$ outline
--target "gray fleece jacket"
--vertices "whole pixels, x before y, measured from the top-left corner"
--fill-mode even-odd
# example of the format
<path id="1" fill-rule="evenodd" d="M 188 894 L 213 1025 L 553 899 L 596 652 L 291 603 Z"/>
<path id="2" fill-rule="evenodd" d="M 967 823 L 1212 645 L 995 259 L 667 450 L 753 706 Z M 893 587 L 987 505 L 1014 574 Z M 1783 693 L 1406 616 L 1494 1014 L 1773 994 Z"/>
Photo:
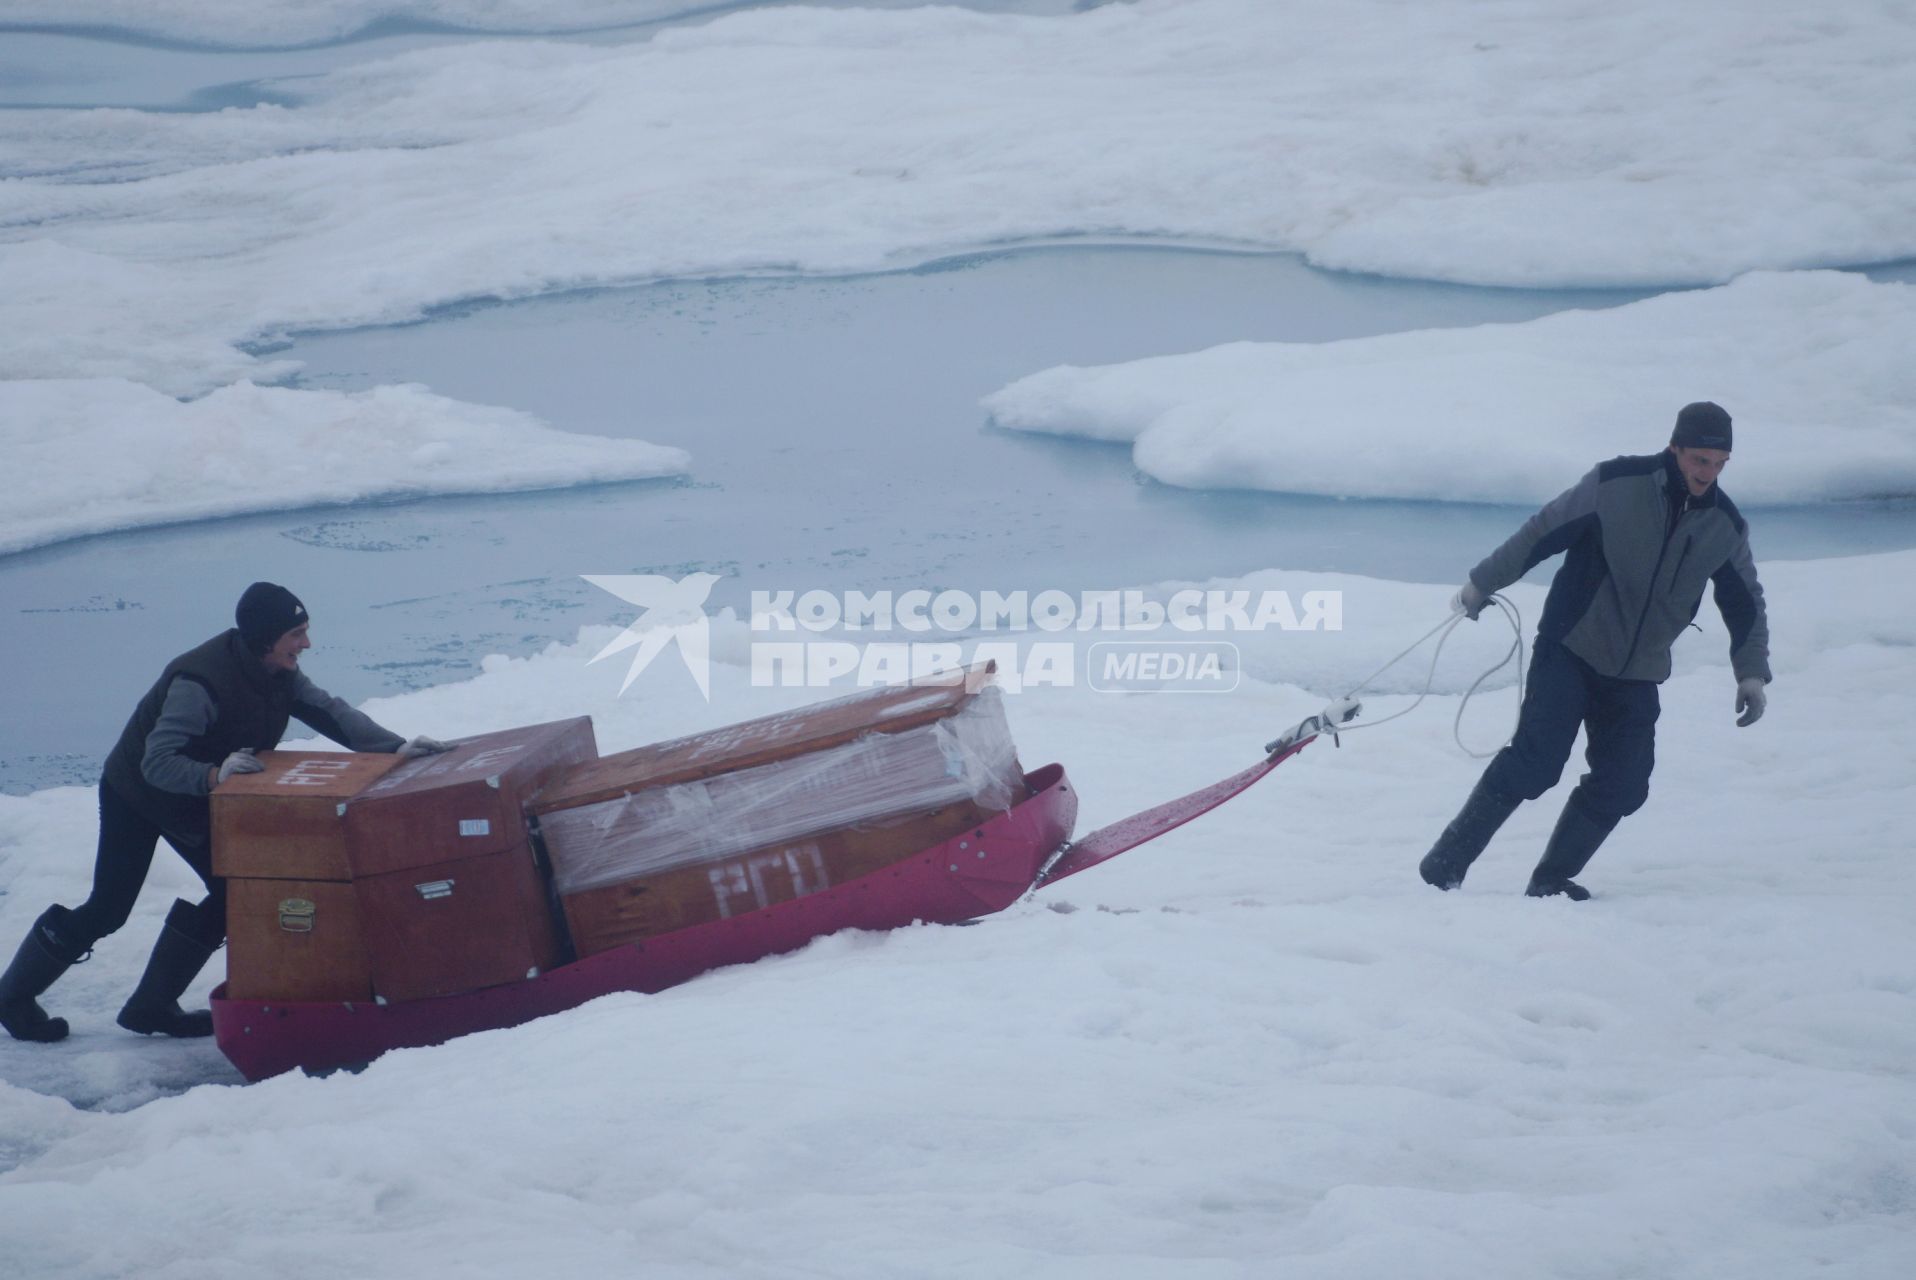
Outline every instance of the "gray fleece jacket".
<path id="1" fill-rule="evenodd" d="M 206 763 L 183 754 L 183 747 L 205 734 L 215 720 L 216 703 L 206 687 L 193 679 L 175 677 L 168 687 L 158 720 L 146 738 L 140 773 L 147 783 L 164 791 L 200 797 L 209 794 Z M 389 753 L 398 750 L 404 740 L 347 703 L 314 684 L 302 671 L 293 675 L 293 716 L 353 751 Z"/>
<path id="2" fill-rule="evenodd" d="M 1730 659 L 1736 678 L 1771 679 L 1765 604 L 1751 553 L 1746 522 L 1718 484 L 1700 497 L 1691 496 L 1673 456 L 1668 453 L 1620 457 L 1602 463 L 1536 513 L 1509 539 L 1470 571 L 1471 582 L 1486 595 L 1510 585 L 1536 564 L 1562 551 L 1566 557 L 1551 585 L 1537 634 L 1559 642 L 1604 676 L 1661 683 L 1671 672 L 1671 647 L 1695 616 L 1707 585 L 1730 633 Z"/>

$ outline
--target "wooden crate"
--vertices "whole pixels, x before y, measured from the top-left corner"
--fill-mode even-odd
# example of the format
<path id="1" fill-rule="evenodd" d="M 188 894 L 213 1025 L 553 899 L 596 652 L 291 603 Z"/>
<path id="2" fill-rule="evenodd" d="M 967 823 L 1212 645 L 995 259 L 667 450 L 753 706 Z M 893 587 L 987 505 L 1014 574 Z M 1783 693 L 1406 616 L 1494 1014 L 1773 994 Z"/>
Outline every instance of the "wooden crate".
<path id="1" fill-rule="evenodd" d="M 347 802 L 402 762 L 395 754 L 273 751 L 259 754 L 265 771 L 231 776 L 210 795 L 213 872 L 223 877 L 345 881 L 351 877 L 345 819 Z"/>
<path id="2" fill-rule="evenodd" d="M 377 993 L 390 1001 L 411 1000 L 517 981 L 558 964 L 561 946 L 546 879 L 532 852 L 523 811 L 525 803 L 559 771 L 597 758 L 591 720 L 583 717 L 462 738 L 447 752 L 405 763 L 350 800 L 345 817 L 350 855 Z"/>
<path id="3" fill-rule="evenodd" d="M 982 823 L 994 813 L 972 802 L 960 802 L 880 825 L 844 828 L 808 838 L 565 896 L 561 899 L 574 946 L 581 957 L 684 928 L 743 915 L 837 885 L 876 871 Z"/>
<path id="4" fill-rule="evenodd" d="M 559 964 L 560 945 L 545 882 L 524 836 L 515 848 L 358 879 L 354 882 L 375 992 L 391 1002 L 418 999 L 524 980 Z"/>
<path id="5" fill-rule="evenodd" d="M 344 814 L 349 864 L 354 877 L 374 876 L 526 847 L 525 803 L 560 771 L 596 760 L 597 752 L 590 718 L 577 718 L 479 735 L 457 741 L 449 752 L 407 761 L 353 795 Z"/>
<path id="6" fill-rule="evenodd" d="M 274 999 L 290 1001 L 371 1001 L 374 984 L 353 885 L 346 881 L 248 878 L 227 880 L 228 992 L 234 999 Z"/>

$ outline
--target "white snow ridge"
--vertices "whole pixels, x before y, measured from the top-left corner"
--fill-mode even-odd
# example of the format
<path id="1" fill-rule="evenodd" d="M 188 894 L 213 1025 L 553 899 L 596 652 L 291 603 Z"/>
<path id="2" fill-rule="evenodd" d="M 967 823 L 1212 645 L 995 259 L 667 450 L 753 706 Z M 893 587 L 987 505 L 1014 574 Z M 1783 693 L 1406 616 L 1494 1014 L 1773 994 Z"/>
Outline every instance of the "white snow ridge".
<path id="1" fill-rule="evenodd" d="M 303 391 L 238 383 L 187 404 L 125 379 L 0 382 L 0 450 L 37 483 L 0 490 L 0 554 L 75 537 L 142 526 L 315 505 L 438 494 L 512 491 L 663 477 L 686 472 L 690 458 L 681 450 L 646 443 L 556 431 L 522 412 L 459 402 L 411 385 L 383 386 L 365 392 Z"/>
<path id="2" fill-rule="evenodd" d="M 1715 399 L 1735 418 L 1738 446 L 1724 487 L 1742 501 L 1781 503 L 1916 495 L 1916 288 L 1837 272 L 1755 273 L 1719 289 L 1667 294 L 1611 310 L 1563 312 L 1525 324 L 1419 331 L 1312 345 L 1237 343 L 1194 354 L 1153 358 L 1099 368 L 1058 367 L 1026 377 L 986 398 L 984 407 L 1002 427 L 1131 443 L 1139 470 L 1167 483 L 1194 488 L 1247 488 L 1336 496 L 1542 503 L 1601 457 L 1660 450 L 1677 407 L 1694 400 Z"/>

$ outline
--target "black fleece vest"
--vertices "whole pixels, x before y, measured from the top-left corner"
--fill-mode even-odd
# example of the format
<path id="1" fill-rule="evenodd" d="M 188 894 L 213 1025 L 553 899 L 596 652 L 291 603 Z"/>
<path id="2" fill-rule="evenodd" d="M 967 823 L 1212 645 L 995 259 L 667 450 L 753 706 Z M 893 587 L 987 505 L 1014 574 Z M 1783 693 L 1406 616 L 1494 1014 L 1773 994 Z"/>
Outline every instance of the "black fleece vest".
<path id="1" fill-rule="evenodd" d="M 206 688 L 215 706 L 215 719 L 204 733 L 186 742 L 181 754 L 214 767 L 234 751 L 247 748 L 262 752 L 278 746 L 291 714 L 294 680 L 265 670 L 260 658 L 247 650 L 236 630 L 228 630 L 172 660 L 136 707 L 105 764 L 104 781 L 176 843 L 203 844 L 210 840 L 208 798 L 164 791 L 149 784 L 140 771 L 148 737 L 157 722 L 174 678 L 190 679 Z"/>

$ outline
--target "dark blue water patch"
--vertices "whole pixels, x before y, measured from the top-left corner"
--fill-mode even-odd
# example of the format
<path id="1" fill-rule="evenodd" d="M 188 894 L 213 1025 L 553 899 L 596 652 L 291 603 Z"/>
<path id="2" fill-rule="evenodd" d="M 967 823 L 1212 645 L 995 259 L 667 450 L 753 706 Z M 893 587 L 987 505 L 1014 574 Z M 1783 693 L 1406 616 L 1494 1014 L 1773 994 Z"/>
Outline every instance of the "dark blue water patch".
<path id="1" fill-rule="evenodd" d="M 299 105 L 300 97 L 289 91 L 286 80 L 262 81 L 253 80 L 210 86 L 192 91 L 179 104 L 149 109 L 187 114 L 210 114 L 228 110 L 245 110 L 267 107 L 291 108 Z"/>
<path id="2" fill-rule="evenodd" d="M 1879 264 L 1854 268 L 1877 283 L 1893 283 L 1916 284 L 1916 259 L 1905 259 Z"/>
<path id="3" fill-rule="evenodd" d="M 284 82 L 239 81 L 193 89 L 177 102 L 113 102 L 110 106 L 135 108 L 153 114 L 211 114 L 230 109 L 248 109 L 266 106 L 291 107 L 298 105 L 299 99 L 284 88 Z M 0 100 L 0 111 L 34 112 L 91 109 L 92 105 L 59 101 L 29 102 Z M 71 178 L 85 173 L 92 166 L 77 164 L 41 170 L 9 170 L 5 176 Z M 0 93 L 7 87 L 0 83 Z"/>

